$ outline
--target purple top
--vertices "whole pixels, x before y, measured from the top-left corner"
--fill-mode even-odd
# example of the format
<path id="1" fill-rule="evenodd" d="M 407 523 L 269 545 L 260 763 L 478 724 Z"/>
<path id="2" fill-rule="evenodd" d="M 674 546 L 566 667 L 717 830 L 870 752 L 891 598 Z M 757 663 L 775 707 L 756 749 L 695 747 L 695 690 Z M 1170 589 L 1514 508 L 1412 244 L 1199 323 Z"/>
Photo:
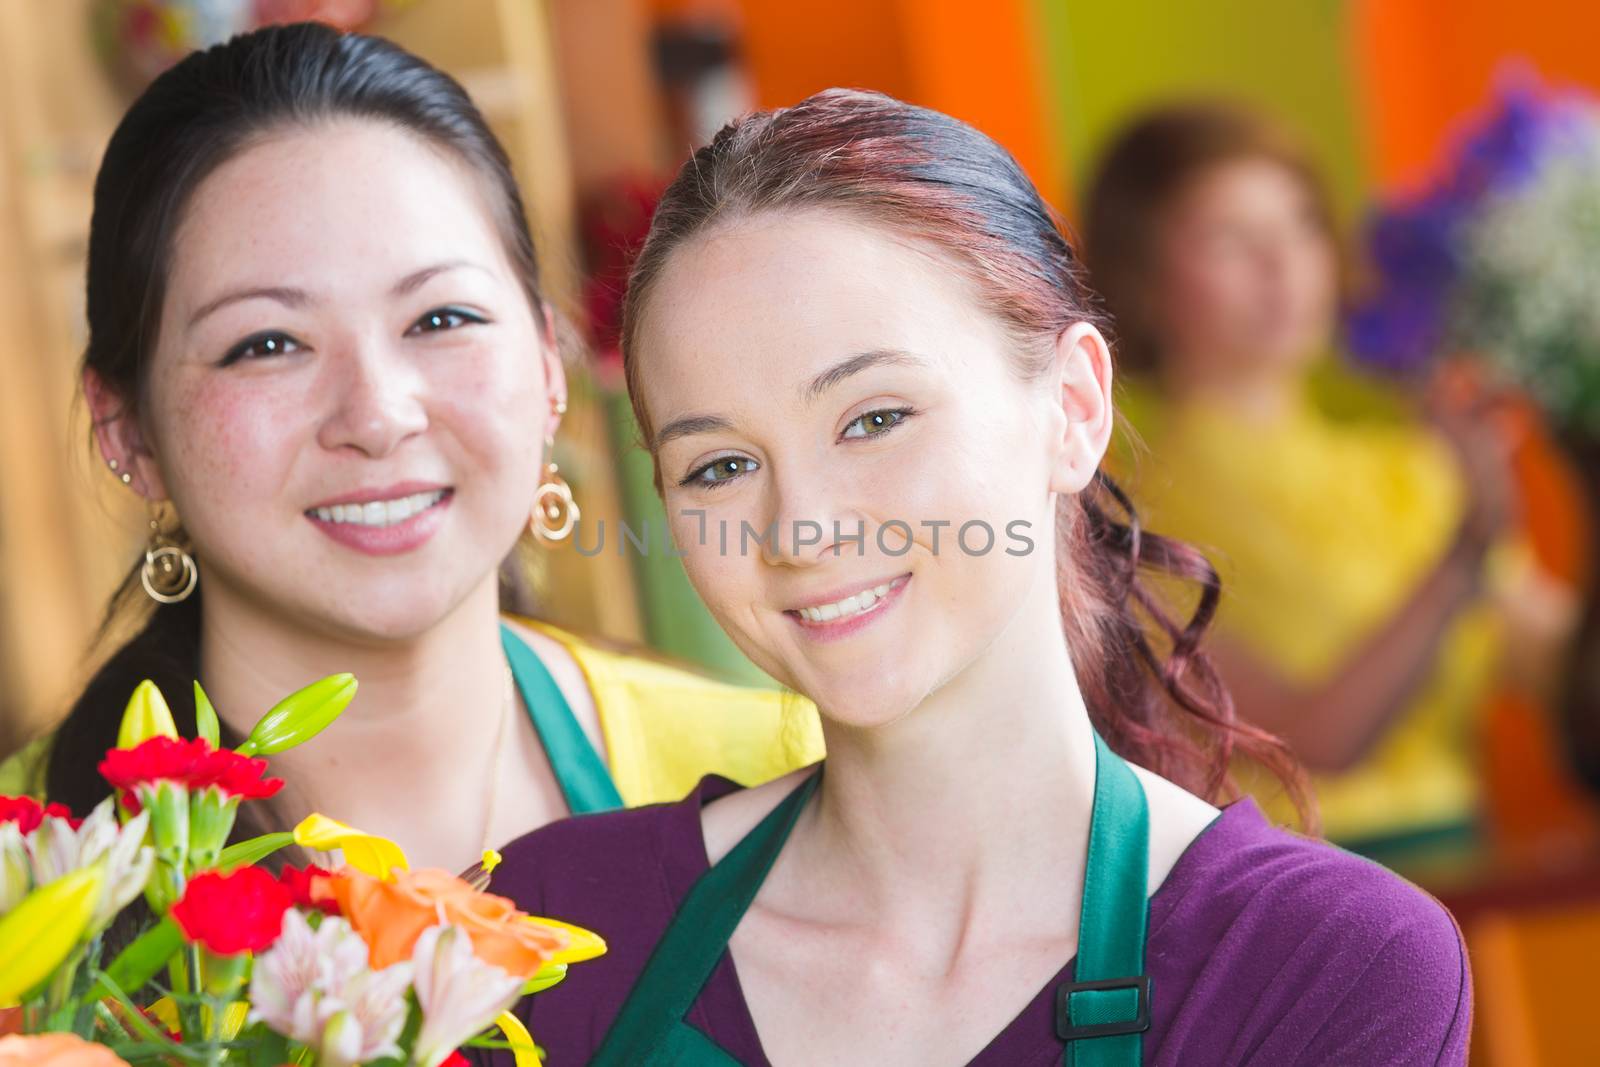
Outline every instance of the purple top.
<path id="1" fill-rule="evenodd" d="M 1391 872 L 1352 853 L 1272 827 L 1248 798 L 1232 804 L 1188 847 L 1150 901 L 1146 968 L 1152 980 L 1152 1022 L 1144 1038 L 1144 1062 L 1176 1065 L 1465 1064 L 1471 1011 L 1468 968 L 1458 928 L 1441 905 Z M 522 837 L 505 849 L 492 888 L 533 914 L 553 916 L 594 930 L 608 941 L 608 955 L 576 966 L 562 985 L 523 1001 L 517 1010 L 554 1067 L 577 1067 L 594 1054 L 684 895 L 709 866 L 700 820 L 701 807 L 741 787 L 710 775 L 682 802 L 566 819 Z M 685 1019 L 745 1065 L 768 1065 L 729 956 L 725 954 Z M 1074 970 L 1071 961 L 971 1063 L 993 1067 L 1057 1067 L 1064 1049 L 1054 1031 L 1053 992 Z M 510 1053 L 496 1053 L 491 1062 L 510 1067 Z"/>

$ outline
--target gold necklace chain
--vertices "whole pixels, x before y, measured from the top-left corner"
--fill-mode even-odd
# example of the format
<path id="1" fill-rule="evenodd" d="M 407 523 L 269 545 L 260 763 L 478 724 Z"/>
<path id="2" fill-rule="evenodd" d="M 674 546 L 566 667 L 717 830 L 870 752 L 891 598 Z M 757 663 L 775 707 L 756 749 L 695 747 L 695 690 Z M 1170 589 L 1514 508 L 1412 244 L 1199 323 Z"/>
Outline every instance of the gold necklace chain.
<path id="1" fill-rule="evenodd" d="M 488 785 L 484 805 L 484 819 L 480 852 L 488 852 L 491 848 L 494 817 L 507 723 L 513 718 L 513 709 L 516 701 L 514 677 L 508 663 L 504 668 L 504 699 L 489 763 Z"/>

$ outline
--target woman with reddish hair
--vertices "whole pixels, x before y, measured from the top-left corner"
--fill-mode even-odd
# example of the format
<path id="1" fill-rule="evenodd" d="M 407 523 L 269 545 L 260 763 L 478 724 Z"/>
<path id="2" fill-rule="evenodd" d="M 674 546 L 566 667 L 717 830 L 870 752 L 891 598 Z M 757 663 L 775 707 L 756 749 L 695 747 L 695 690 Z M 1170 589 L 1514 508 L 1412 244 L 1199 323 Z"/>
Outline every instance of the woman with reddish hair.
<path id="1" fill-rule="evenodd" d="M 495 886 L 533 912 L 561 914 L 603 933 L 611 951 L 520 1010 L 553 1064 L 1119 1064 L 1462 1063 L 1470 1013 L 1465 961 L 1456 927 L 1440 905 L 1374 863 L 1270 826 L 1250 800 L 1235 800 L 1228 768 L 1249 758 L 1299 789 L 1297 769 L 1276 739 L 1240 723 L 1199 644 L 1219 595 L 1215 574 L 1196 551 L 1145 532 L 1099 465 L 1113 429 L 1112 358 L 1072 250 L 1054 216 L 1005 150 L 965 123 L 876 94 L 835 90 L 733 123 L 690 160 L 665 195 L 630 279 L 623 341 L 630 391 L 688 574 L 721 625 L 756 663 L 821 708 L 828 760 L 753 790 L 710 776 L 682 802 L 555 823 L 511 845 Z M 1198 608 L 1177 618 L 1150 589 L 1145 576 L 1199 583 Z"/>

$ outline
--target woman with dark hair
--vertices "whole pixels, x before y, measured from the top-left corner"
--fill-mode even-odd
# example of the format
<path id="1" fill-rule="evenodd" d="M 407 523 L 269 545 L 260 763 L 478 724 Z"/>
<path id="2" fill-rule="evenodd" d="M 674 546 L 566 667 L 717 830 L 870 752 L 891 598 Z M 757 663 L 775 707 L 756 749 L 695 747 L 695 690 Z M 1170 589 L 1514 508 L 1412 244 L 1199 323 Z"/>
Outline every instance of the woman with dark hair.
<path id="1" fill-rule="evenodd" d="M 520 196 L 504 152 L 459 84 L 385 40 L 299 23 L 257 31 L 188 57 L 158 78 L 129 109 L 111 138 L 96 181 L 87 275 L 88 340 L 82 376 L 97 446 L 113 476 L 152 505 L 151 544 L 113 601 L 104 633 L 133 636 L 110 653 L 57 731 L 8 771 L 83 813 L 107 792 L 95 767 L 115 741 L 122 708 L 140 679 L 154 678 L 192 730 L 191 680 L 200 679 L 234 742 L 279 697 L 324 674 L 352 671 L 362 687 L 353 705 L 316 742 L 275 758 L 288 787 L 266 810 L 276 829 L 320 809 L 399 842 L 422 865 L 464 869 L 513 832 L 573 812 L 679 797 L 711 769 L 758 783 L 816 756 L 819 742 L 807 716 L 784 718 L 780 694 L 727 687 L 651 660 L 612 652 L 549 625 L 501 616 L 499 569 L 527 528 L 551 545 L 570 535 L 577 509 L 550 457 L 567 390 Z"/>
<path id="2" fill-rule="evenodd" d="M 1437 903 L 1370 861 L 1271 827 L 1249 799 L 1230 801 L 1229 766 L 1247 757 L 1297 784 L 1295 765 L 1275 739 L 1239 722 L 1200 645 L 1219 593 L 1214 572 L 1193 549 L 1145 532 L 1099 465 L 1113 429 L 1111 356 L 1077 262 L 1058 222 L 1007 152 L 961 121 L 876 94 L 835 90 L 731 124 L 686 164 L 662 201 L 628 287 L 623 344 L 629 387 L 690 578 L 720 624 L 757 664 L 819 705 L 828 761 L 752 790 L 709 776 L 684 802 L 555 823 L 510 845 L 495 884 L 531 911 L 564 915 L 604 934 L 611 951 L 520 1009 L 552 1064 L 1115 1064 L 1462 1063 L 1470 1012 L 1465 959 L 1455 924 Z M 1199 607 L 1186 619 L 1169 613 L 1146 579 L 1197 581 Z"/>
<path id="3" fill-rule="evenodd" d="M 1130 386 L 1128 406 L 1150 452 L 1134 492 L 1152 524 L 1216 553 L 1231 590 L 1221 605 L 1211 654 L 1243 720 L 1282 736 L 1313 773 L 1325 833 L 1341 844 L 1392 864 L 1418 863 L 1426 854 L 1472 844 L 1482 789 L 1477 763 L 1480 711 L 1502 677 L 1490 550 L 1505 543 L 1511 514 L 1509 440 L 1495 429 L 1493 412 L 1443 378 L 1425 393 L 1434 426 L 1396 401 L 1340 412 L 1325 358 L 1333 351 L 1341 271 L 1330 199 L 1306 153 L 1284 132 L 1255 113 L 1203 103 L 1157 111 L 1130 125 L 1110 148 L 1089 188 L 1083 219 L 1087 261 L 1114 320 Z M 1516 599 L 1532 571 L 1506 552 L 1498 569 L 1503 602 Z M 1266 782 L 1258 792 L 1277 814 L 1285 813 Z"/>

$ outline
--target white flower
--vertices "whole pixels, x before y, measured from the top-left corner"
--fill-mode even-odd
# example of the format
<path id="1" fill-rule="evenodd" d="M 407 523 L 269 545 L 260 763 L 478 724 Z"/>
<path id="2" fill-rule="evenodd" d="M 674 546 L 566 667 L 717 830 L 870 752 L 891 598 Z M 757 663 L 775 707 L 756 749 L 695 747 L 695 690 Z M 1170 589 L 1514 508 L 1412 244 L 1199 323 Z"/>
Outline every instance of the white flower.
<path id="1" fill-rule="evenodd" d="M 320 1063 L 326 1067 L 349 1067 L 382 1057 L 398 1055 L 401 1051 L 396 1042 L 404 1027 L 408 1010 L 405 992 L 411 981 L 411 964 L 401 963 L 379 971 L 366 970 L 345 983 L 338 1001 L 342 1006 L 329 1019 L 322 1032 Z"/>
<path id="2" fill-rule="evenodd" d="M 467 934 L 457 926 L 443 925 L 426 929 L 415 944 L 412 961 L 415 968 L 414 986 L 423 1017 L 413 1054 L 420 1067 L 436 1067 L 464 1042 L 479 1033 L 518 999 L 523 982 L 500 968 L 476 957 Z"/>
<path id="3" fill-rule="evenodd" d="M 105 891 L 89 927 L 91 933 L 104 929 L 116 915 L 144 890 L 154 859 L 154 851 L 144 843 L 149 821 L 148 812 L 143 812 L 119 828 L 114 811 L 115 800 L 108 798 L 99 804 L 76 831 L 66 819 L 49 816 L 26 838 L 36 884 L 42 885 L 103 860 L 106 866 Z"/>
<path id="4" fill-rule="evenodd" d="M 396 1040 L 403 1029 L 408 1008 L 404 992 L 411 979 L 412 965 L 404 962 L 376 972 L 368 968 L 368 946 L 343 918 L 325 917 L 315 931 L 297 909 L 286 911 L 280 938 L 254 961 L 250 985 L 250 1021 L 264 1021 L 272 1030 L 319 1051 L 322 1063 L 332 1065 L 354 1064 L 398 1053 Z"/>
<path id="5" fill-rule="evenodd" d="M 31 863 L 24 839 L 17 825 L 13 822 L 0 823 L 0 915 L 7 913 L 25 897 L 32 887 Z"/>

